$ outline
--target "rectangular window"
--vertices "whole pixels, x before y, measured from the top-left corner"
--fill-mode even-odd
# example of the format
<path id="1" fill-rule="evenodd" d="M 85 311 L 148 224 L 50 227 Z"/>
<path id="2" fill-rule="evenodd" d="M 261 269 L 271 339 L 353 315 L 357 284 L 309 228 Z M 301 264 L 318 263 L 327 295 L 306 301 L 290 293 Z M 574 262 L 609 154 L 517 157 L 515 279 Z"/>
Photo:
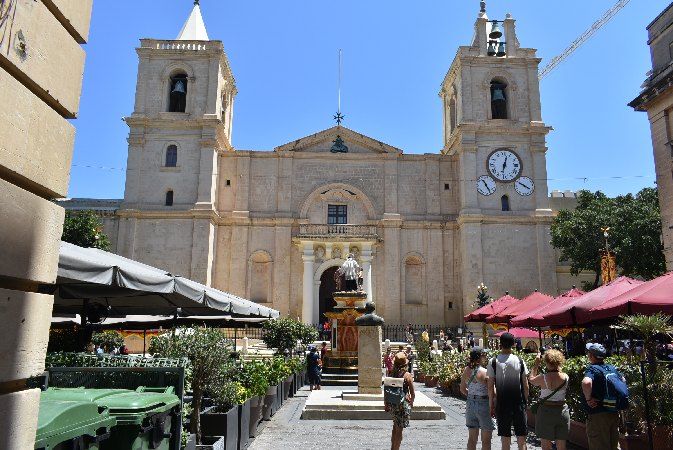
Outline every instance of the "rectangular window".
<path id="1" fill-rule="evenodd" d="M 328 224 L 347 224 L 347 205 L 328 205 Z"/>

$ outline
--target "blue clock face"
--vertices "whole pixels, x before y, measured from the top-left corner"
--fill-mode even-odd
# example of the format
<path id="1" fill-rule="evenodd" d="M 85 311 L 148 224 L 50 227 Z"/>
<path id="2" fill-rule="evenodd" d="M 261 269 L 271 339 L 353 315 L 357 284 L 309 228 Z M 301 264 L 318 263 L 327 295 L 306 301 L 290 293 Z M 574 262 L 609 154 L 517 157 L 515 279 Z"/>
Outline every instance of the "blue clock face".
<path id="1" fill-rule="evenodd" d="M 501 181 L 511 181 L 517 178 L 521 171 L 521 162 L 518 156 L 514 152 L 507 150 L 495 150 L 488 158 L 487 163 L 487 167 L 492 176 Z"/>

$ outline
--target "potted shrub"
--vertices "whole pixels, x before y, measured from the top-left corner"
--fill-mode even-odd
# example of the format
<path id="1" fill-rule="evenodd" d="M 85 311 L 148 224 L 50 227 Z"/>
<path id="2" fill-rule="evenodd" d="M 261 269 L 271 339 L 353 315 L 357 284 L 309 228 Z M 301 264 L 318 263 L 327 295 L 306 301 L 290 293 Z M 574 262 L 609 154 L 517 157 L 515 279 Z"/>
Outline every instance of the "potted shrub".
<path id="1" fill-rule="evenodd" d="M 224 446 L 225 450 L 237 450 L 238 444 L 239 414 L 239 405 L 246 400 L 240 397 L 245 397 L 244 388 L 237 382 L 221 379 L 209 386 L 209 392 L 215 405 L 208 408 L 201 412 L 200 417 L 200 421 L 201 433 L 205 436 L 224 436 Z"/>
<path id="2" fill-rule="evenodd" d="M 191 386 L 193 392 L 192 411 L 190 419 L 191 431 L 196 434 L 197 444 L 203 443 L 200 422 L 203 396 L 205 392 L 209 391 L 217 393 L 225 380 L 229 379 L 232 373 L 233 364 L 230 357 L 233 346 L 231 341 L 220 330 L 203 327 L 179 327 L 152 339 L 150 345 L 150 352 L 156 356 L 167 357 L 187 357 L 190 361 Z"/>
<path id="3" fill-rule="evenodd" d="M 261 420 L 264 401 L 269 385 L 267 374 L 267 365 L 259 361 L 245 361 L 240 368 L 237 376 L 239 381 L 248 391 L 251 396 L 250 400 L 249 437 L 256 437 L 257 433 L 257 426 Z"/>
<path id="4" fill-rule="evenodd" d="M 297 342 L 307 345 L 316 341 L 319 336 L 317 331 L 313 326 L 305 324 L 296 319 L 286 318 L 276 318 L 278 319 L 268 320 L 263 324 L 263 340 L 267 347 L 277 349 L 277 354 L 290 355 L 297 345 Z"/>
<path id="5" fill-rule="evenodd" d="M 280 399 L 278 399 L 278 386 L 287 376 L 287 372 L 288 368 L 282 356 L 275 356 L 273 359 L 265 361 L 267 365 L 267 378 L 269 382 L 269 387 L 265 396 L 263 411 L 263 420 L 270 420 L 271 416 L 276 412 L 280 404 Z"/>

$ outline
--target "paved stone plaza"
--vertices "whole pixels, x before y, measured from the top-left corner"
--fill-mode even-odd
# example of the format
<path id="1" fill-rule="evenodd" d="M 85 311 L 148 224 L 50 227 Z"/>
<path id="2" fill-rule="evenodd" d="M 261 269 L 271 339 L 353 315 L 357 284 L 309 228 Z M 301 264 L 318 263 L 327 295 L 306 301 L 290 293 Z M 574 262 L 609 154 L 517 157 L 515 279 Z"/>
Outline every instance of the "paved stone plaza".
<path id="1" fill-rule="evenodd" d="M 389 449 L 392 420 L 337 421 L 333 420 L 300 420 L 301 412 L 309 392 L 308 387 L 304 387 L 280 409 L 271 421 L 262 423 L 262 431 L 251 443 L 249 450 L 287 449 L 302 450 L 319 449 L 324 450 L 363 449 Z M 467 431 L 464 420 L 465 402 L 456 398 L 442 396 L 438 390 L 416 383 L 415 387 L 440 405 L 446 413 L 446 420 L 412 421 L 410 427 L 405 430 L 401 449 L 435 449 L 452 450 L 465 449 L 467 444 Z M 540 442 L 531 431 L 528 438 L 528 449 L 540 449 Z M 500 439 L 494 434 L 492 450 L 501 450 Z M 568 449 L 578 449 L 569 445 Z M 511 449 L 516 448 L 513 442 Z"/>

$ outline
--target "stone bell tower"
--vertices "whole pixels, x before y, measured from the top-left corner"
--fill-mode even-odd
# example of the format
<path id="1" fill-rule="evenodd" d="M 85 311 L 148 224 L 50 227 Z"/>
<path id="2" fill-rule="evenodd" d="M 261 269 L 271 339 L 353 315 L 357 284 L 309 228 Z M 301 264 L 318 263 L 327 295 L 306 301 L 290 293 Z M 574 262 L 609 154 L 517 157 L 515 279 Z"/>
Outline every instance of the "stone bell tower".
<path id="1" fill-rule="evenodd" d="M 125 255 L 171 269 L 178 266 L 181 274 L 203 282 L 209 282 L 215 229 L 214 214 L 216 207 L 219 158 L 223 152 L 234 151 L 231 142 L 233 105 L 236 92 L 235 81 L 221 41 L 209 39 L 197 0 L 188 18 L 175 40 L 141 39 L 141 46 L 136 49 L 139 59 L 134 111 L 125 121 L 129 127 L 127 172 L 124 199 L 119 215 L 129 220 L 120 222 L 118 250 Z M 162 249 L 154 256 L 152 250 L 155 246 Z M 142 250 L 135 250 L 136 245 L 142 245 Z"/>
<path id="2" fill-rule="evenodd" d="M 439 95 L 443 102 L 444 126 L 444 145 L 441 153 L 456 158 L 456 176 L 460 186 L 458 223 L 460 234 L 463 310 L 465 314 L 472 310 L 477 286 L 484 281 L 493 296 L 501 296 L 506 290 L 522 297 L 536 288 L 544 292 L 556 293 L 555 257 L 549 242 L 549 227 L 552 218 L 548 203 L 545 136 L 551 129 L 542 122 L 538 74 L 539 59 L 534 49 L 521 47 L 516 35 L 515 20 L 508 13 L 503 20 L 491 20 L 486 14 L 485 2 L 481 2 L 481 8 L 474 26 L 475 31 L 471 46 L 461 46 L 442 83 Z"/>

